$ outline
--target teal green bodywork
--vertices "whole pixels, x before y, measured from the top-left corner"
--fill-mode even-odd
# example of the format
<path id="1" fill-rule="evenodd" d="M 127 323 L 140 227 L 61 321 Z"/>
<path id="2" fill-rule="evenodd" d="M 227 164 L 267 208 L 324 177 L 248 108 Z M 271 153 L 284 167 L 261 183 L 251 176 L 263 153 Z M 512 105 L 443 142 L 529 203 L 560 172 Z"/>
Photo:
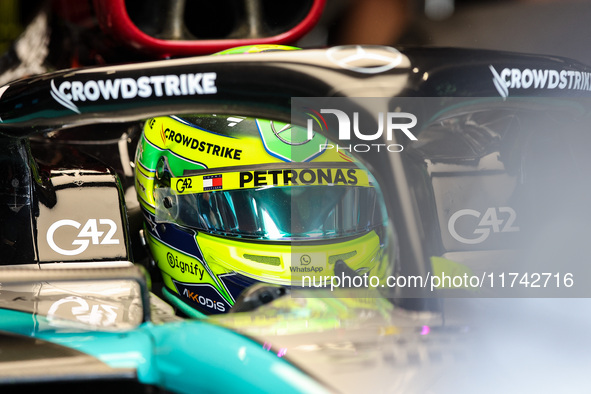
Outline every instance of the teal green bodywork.
<path id="1" fill-rule="evenodd" d="M 93 356 L 114 368 L 136 368 L 138 381 L 143 384 L 156 386 L 179 393 L 212 392 L 263 392 L 304 393 L 327 392 L 327 388 L 273 352 L 266 351 L 261 344 L 226 328 L 212 324 L 206 320 L 185 320 L 163 324 L 144 323 L 134 329 L 123 331 L 91 331 L 75 328 L 55 328 L 46 317 L 12 310 L 0 310 L 0 330 L 37 338 L 74 349 Z"/>

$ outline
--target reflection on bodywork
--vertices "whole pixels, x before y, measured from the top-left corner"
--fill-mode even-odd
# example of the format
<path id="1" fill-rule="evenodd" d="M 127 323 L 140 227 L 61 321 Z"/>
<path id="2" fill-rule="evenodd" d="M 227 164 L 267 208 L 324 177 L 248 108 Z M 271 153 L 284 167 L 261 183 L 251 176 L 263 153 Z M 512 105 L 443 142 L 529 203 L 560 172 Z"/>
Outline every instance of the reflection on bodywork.
<path id="1" fill-rule="evenodd" d="M 49 326 L 53 328 L 65 328 L 82 326 L 86 329 L 92 328 L 102 330 L 123 330 L 135 328 L 142 322 L 143 316 L 139 285 L 133 281 L 121 280 L 112 281 L 92 281 L 84 283 L 52 282 L 41 282 L 18 285 L 3 285 L 0 289 L 0 308 L 17 310 L 46 317 Z"/>

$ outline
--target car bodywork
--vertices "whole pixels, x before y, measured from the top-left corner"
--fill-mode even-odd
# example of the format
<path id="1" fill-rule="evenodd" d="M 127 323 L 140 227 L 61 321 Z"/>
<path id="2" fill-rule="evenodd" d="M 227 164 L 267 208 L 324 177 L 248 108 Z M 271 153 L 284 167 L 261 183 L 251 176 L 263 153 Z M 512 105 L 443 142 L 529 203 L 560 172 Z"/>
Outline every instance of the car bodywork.
<path id="1" fill-rule="evenodd" d="M 589 90 L 587 68 L 568 59 L 482 51 L 410 49 L 399 51 L 384 47 L 353 46 L 324 49 L 183 59 L 131 65 L 61 71 L 20 80 L 0 88 L 0 132 L 4 136 L 3 155 L 11 164 L 2 178 L 13 186 L 2 202 L 10 208 L 10 198 L 18 199 L 7 222 L 23 224 L 24 242 L 13 243 L 20 257 L 2 261 L 7 265 L 29 265 L 36 275 L 53 275 L 53 262 L 65 267 L 129 266 L 143 252 L 132 242 L 134 221 L 126 207 L 126 191 L 133 183 L 118 153 L 101 161 L 79 156 L 79 147 L 91 145 L 68 137 L 84 133 L 88 141 L 105 141 L 101 131 L 121 127 L 109 144 L 133 146 L 134 129 L 143 118 L 180 113 L 233 113 L 279 119 L 289 123 L 292 97 L 342 97 L 389 97 L 393 106 L 404 104 L 409 111 L 426 110 L 417 145 L 403 140 L 379 141 L 404 145 L 404 154 L 357 154 L 376 178 L 386 198 L 386 206 L 400 246 L 395 275 L 425 277 L 433 271 L 433 256 L 460 262 L 479 274 L 495 263 L 497 268 L 522 261 L 530 268 L 532 261 L 544 268 L 553 262 L 554 250 L 534 255 L 531 240 L 545 239 L 540 230 L 540 212 L 551 210 L 556 191 L 548 175 L 562 180 L 561 190 L 572 190 L 564 214 L 577 214 L 583 223 L 587 213 L 581 200 L 589 182 L 579 177 L 563 176 L 562 168 L 571 168 L 571 162 L 559 161 L 558 174 L 544 170 L 548 149 L 556 146 L 554 120 L 568 138 L 566 158 L 580 164 L 586 156 L 569 148 L 583 145 L 588 138 L 578 127 L 587 120 L 585 99 Z M 397 386 L 419 392 L 428 391 L 439 378 L 413 386 L 408 376 L 444 376 L 451 388 L 458 370 L 448 371 L 448 354 L 468 352 L 462 361 L 482 361 L 475 337 L 467 334 L 471 323 L 452 324 L 443 318 L 450 309 L 425 289 L 396 288 L 386 305 L 377 298 L 358 309 L 366 312 L 345 316 L 335 313 L 327 321 L 312 314 L 312 304 L 279 299 L 267 306 L 287 313 L 272 312 L 263 306 L 254 312 L 204 320 L 151 323 L 146 314 L 137 328 L 114 332 L 97 332 L 97 338 L 85 342 L 89 333 L 67 334 L 24 324 L 30 314 L 5 310 L 7 321 L 22 321 L 16 325 L 4 324 L 3 330 L 59 343 L 99 357 L 107 346 L 123 347 L 155 364 L 115 363 L 122 378 L 129 377 L 129 365 L 140 383 L 177 391 L 190 391 L 207 376 L 228 386 L 201 386 L 222 391 L 247 381 L 255 389 L 270 391 L 278 384 L 292 384 L 288 375 L 276 374 L 259 388 L 253 374 L 269 376 L 275 368 L 287 368 L 298 383 L 289 387 L 295 390 L 318 389 L 359 391 L 352 377 L 367 376 L 376 357 L 381 361 L 376 388 Z M 356 360 L 335 372 L 333 362 L 347 351 L 356 351 L 367 348 L 369 364 L 355 367 Z M 582 252 L 575 241 L 562 262 L 573 270 Z M 297 368 L 283 359 L 280 349 L 295 349 L 297 364 L 308 363 L 312 368 Z M 406 373 L 384 378 L 383 374 L 397 369 L 392 354 L 404 355 Z M 533 70 L 549 77 L 557 73 L 559 81 L 553 89 L 548 88 L 550 79 L 534 84 Z M 429 374 L 420 375 L 419 368 L 426 357 L 437 361 L 429 364 Z M 310 324 L 321 321 L 327 324 L 301 330 L 295 322 L 303 320 Z M 343 379 L 342 372 L 354 367 L 366 373 Z M 494 214 L 501 223 L 487 228 L 488 223 L 481 218 Z M 423 97 L 436 103 L 435 107 L 416 107 Z M 458 222 L 460 210 L 477 222 Z M 241 348 L 256 360 L 247 367 Z M 385 342 L 390 353 L 374 352 Z M 205 369 L 199 377 L 190 376 L 194 368 Z M 140 288 L 144 307 L 151 302 Z M 52 237 L 67 226 L 69 232 L 59 233 L 63 240 Z M 307 358 L 325 350 L 327 357 Z M 531 196 L 545 196 L 531 205 Z M 561 88 L 560 76 L 564 75 L 567 83 Z M 568 227 L 576 235 L 581 227 Z M 336 334 L 343 336 L 341 341 L 333 341 Z M 549 226 L 559 233 L 565 228 Z M 256 338 L 255 342 L 235 332 Z M 49 132 L 49 139 L 38 136 Z"/>

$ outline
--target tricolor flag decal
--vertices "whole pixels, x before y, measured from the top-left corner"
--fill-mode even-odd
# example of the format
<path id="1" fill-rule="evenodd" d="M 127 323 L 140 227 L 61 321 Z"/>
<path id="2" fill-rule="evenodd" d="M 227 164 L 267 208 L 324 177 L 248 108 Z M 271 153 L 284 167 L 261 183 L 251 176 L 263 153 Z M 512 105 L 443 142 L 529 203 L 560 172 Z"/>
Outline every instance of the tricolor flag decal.
<path id="1" fill-rule="evenodd" d="M 216 190 L 222 189 L 222 174 L 218 174 L 216 175 L 211 175 L 203 176 L 203 191 Z"/>

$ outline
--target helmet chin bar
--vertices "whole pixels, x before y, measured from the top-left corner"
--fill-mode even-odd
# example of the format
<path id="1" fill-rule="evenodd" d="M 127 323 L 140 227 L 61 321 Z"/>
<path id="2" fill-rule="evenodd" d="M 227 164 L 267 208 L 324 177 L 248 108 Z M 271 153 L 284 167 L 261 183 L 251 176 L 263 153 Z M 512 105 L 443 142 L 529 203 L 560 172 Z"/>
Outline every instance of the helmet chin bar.
<path id="1" fill-rule="evenodd" d="M 252 311 L 263 305 L 267 304 L 279 298 L 289 294 L 289 289 L 285 287 L 277 285 L 258 283 L 248 288 L 237 298 L 236 302 L 230 311 L 230 313 L 234 313 Z"/>

